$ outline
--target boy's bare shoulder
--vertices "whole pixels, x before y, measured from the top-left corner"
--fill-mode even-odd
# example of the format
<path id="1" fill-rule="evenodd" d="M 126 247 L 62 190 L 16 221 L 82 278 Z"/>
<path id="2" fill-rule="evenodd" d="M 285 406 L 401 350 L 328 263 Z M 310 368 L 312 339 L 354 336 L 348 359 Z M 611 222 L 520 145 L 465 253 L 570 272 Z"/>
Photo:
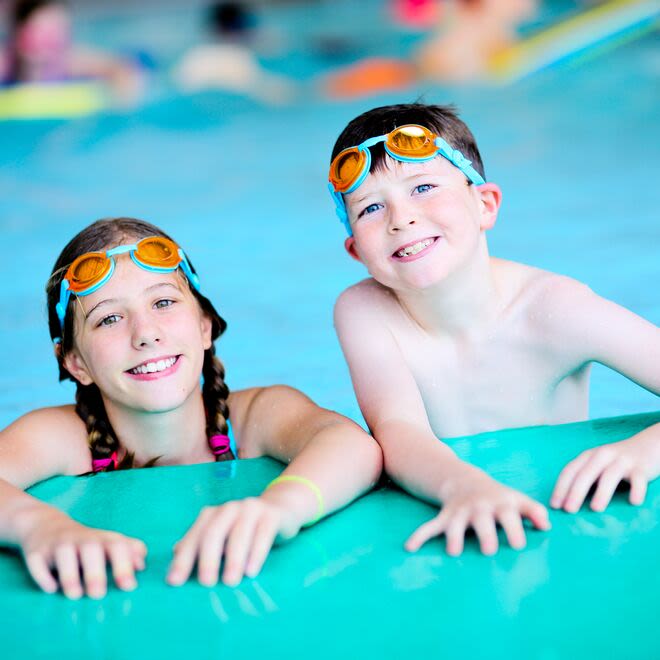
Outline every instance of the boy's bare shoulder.
<path id="1" fill-rule="evenodd" d="M 401 307 L 390 289 L 382 285 L 372 278 L 367 278 L 349 287 L 340 294 L 335 304 L 335 320 L 340 319 L 348 315 L 352 317 L 358 315 L 372 318 L 380 313 L 390 315 Z"/>

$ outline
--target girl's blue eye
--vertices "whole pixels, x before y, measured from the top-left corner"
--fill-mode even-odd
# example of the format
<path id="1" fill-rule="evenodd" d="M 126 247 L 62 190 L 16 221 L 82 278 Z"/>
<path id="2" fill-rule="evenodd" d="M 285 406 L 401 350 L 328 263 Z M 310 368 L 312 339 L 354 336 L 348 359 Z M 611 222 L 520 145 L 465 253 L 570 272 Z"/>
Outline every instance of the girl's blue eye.
<path id="1" fill-rule="evenodd" d="M 98 327 L 103 326 L 110 326 L 116 323 L 120 319 L 119 315 L 115 314 L 112 314 L 105 317 L 98 323 Z"/>
<path id="2" fill-rule="evenodd" d="M 170 306 L 174 304 L 174 301 L 170 299 L 161 299 L 156 302 L 154 306 L 157 308 L 165 308 Z"/>
<path id="3" fill-rule="evenodd" d="M 374 203 L 367 206 L 363 211 L 362 210 L 358 216 L 358 219 L 364 215 L 372 214 L 381 208 L 382 208 L 382 204 Z"/>
<path id="4" fill-rule="evenodd" d="M 414 190 L 415 192 L 419 193 L 423 193 L 427 192 L 435 187 L 431 184 L 421 184 L 417 186 L 416 186 Z"/>

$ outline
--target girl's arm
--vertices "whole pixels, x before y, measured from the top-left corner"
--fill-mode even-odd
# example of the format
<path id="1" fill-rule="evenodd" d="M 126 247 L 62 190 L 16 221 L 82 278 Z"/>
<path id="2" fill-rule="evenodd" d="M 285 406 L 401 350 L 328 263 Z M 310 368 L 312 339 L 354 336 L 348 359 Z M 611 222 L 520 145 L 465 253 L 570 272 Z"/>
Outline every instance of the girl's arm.
<path id="1" fill-rule="evenodd" d="M 245 574 L 252 577 L 258 574 L 276 537 L 286 539 L 295 536 L 303 525 L 339 508 L 373 487 L 381 472 L 382 456 L 377 443 L 356 424 L 336 413 L 320 408 L 299 391 L 282 385 L 269 388 L 250 390 L 233 395 L 230 404 L 234 429 L 239 439 L 241 457 L 270 456 L 289 464 L 280 477 L 258 498 L 249 498 L 205 510 L 177 547 L 169 578 L 171 584 L 180 584 L 187 579 L 197 558 L 199 581 L 210 586 L 217 582 L 223 552 L 225 557 L 222 579 L 228 585 L 237 584 Z"/>
<path id="2" fill-rule="evenodd" d="M 81 525 L 59 510 L 25 493 L 23 489 L 53 476 L 82 474 L 92 469 L 84 425 L 71 406 L 38 410 L 24 416 L 0 433 L 0 542 L 21 547 L 29 573 L 42 590 L 55 592 L 58 586 L 51 569 L 57 569 L 59 584 L 67 598 L 79 598 L 85 590 L 90 597 L 102 597 L 106 591 L 106 557 L 110 560 L 116 584 L 123 589 L 132 589 L 135 585 L 135 570 L 143 567 L 146 548 L 142 542 L 116 533 L 91 528 Z"/>

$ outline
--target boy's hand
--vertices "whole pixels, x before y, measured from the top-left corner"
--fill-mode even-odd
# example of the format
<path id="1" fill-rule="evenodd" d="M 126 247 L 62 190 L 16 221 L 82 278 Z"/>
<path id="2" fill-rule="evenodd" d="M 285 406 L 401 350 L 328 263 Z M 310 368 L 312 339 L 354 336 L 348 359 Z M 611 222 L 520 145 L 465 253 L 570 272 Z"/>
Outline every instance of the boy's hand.
<path id="1" fill-rule="evenodd" d="M 415 551 L 431 538 L 443 534 L 446 538 L 446 551 L 449 555 L 458 556 L 463 552 L 465 534 L 471 527 L 478 537 L 482 554 L 493 555 L 498 551 L 497 523 L 504 529 L 509 545 L 515 549 L 522 549 L 527 544 L 522 519 L 528 518 L 538 530 L 550 530 L 548 512 L 544 506 L 520 492 L 501 484 L 476 468 L 466 465 L 456 480 L 450 496 L 444 498 L 442 509 L 436 517 L 419 527 L 406 541 L 405 548 L 410 551 Z"/>
<path id="2" fill-rule="evenodd" d="M 21 532 L 19 541 L 29 573 L 40 588 L 47 593 L 55 592 L 59 585 L 67 598 L 77 599 L 86 594 L 92 598 L 102 598 L 107 592 L 106 562 L 110 563 L 115 583 L 121 590 L 130 591 L 137 586 L 135 572 L 143 569 L 145 565 L 146 547 L 142 541 L 113 532 L 87 527 L 76 522 L 64 514 L 49 511 L 46 515 L 30 516 L 29 523 Z M 57 570 L 57 579 L 53 574 L 52 569 Z"/>
<path id="3" fill-rule="evenodd" d="M 237 586 L 245 574 L 253 578 L 259 573 L 276 538 L 292 538 L 301 526 L 295 521 L 292 513 L 285 508 L 260 498 L 246 498 L 221 505 L 205 507 L 187 533 L 175 546 L 174 556 L 167 578 L 168 583 L 176 587 L 187 581 L 197 560 L 198 581 L 205 586 L 216 586 L 219 577 L 221 561 L 224 555 L 222 582 L 229 586 Z"/>
<path id="4" fill-rule="evenodd" d="M 604 445 L 585 451 L 565 466 L 559 476 L 550 501 L 552 507 L 574 513 L 580 509 L 591 487 L 598 484 L 589 506 L 595 511 L 603 511 L 608 505 L 619 483 L 625 481 L 630 483 L 629 502 L 634 505 L 641 505 L 645 499 L 648 482 L 656 477 L 660 471 L 660 430 L 652 427 L 630 438 L 619 442 Z"/>

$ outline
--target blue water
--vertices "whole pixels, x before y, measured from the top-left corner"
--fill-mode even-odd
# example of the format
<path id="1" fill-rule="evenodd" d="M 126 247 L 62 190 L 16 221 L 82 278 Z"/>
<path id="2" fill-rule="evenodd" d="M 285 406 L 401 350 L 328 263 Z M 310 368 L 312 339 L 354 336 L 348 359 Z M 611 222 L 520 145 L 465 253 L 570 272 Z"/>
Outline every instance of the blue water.
<path id="1" fill-rule="evenodd" d="M 161 86 L 146 107 L 132 115 L 107 114 L 73 122 L 0 123 L 0 224 L 3 258 L 0 266 L 3 288 L 0 322 L 0 427 L 32 407 L 73 401 L 73 386 L 59 384 L 45 320 L 43 287 L 57 254 L 74 233 L 96 218 L 117 215 L 139 216 L 164 227 L 184 246 L 202 277 L 203 287 L 229 322 L 229 329 L 218 345 L 231 388 L 282 382 L 301 388 L 321 404 L 360 419 L 347 371 L 332 326 L 332 307 L 337 294 L 366 273 L 343 253 L 343 229 L 335 218 L 325 185 L 328 158 L 334 139 L 350 117 L 376 104 L 413 100 L 422 92 L 429 102 L 455 102 L 477 136 L 489 177 L 503 186 L 505 204 L 490 238 L 491 253 L 576 277 L 597 291 L 656 323 L 660 322 L 659 193 L 653 177 L 660 169 L 659 75 L 660 57 L 653 34 L 592 61 L 556 69 L 508 88 L 418 88 L 405 93 L 340 103 L 312 99 L 287 108 L 269 109 L 235 96 L 208 93 L 182 99 Z M 658 409 L 658 398 L 601 366 L 593 371 L 591 415 L 599 417 Z M 331 65 L 317 53 L 305 54 L 303 34 L 296 28 L 286 53 L 271 57 L 273 67 L 305 80 Z M 278 29 L 306 25 L 308 35 L 330 24 L 327 16 L 345 17 L 351 3 L 338 2 L 334 14 L 324 2 L 315 18 L 308 8 L 290 7 L 278 15 Z M 150 48 L 160 43 L 164 63 L 176 57 L 182 37 L 171 26 L 179 24 L 185 36 L 195 29 L 197 21 L 177 13 L 162 18 L 171 31 L 150 28 Z M 133 46 L 139 28 L 122 17 L 90 17 L 80 30 L 91 34 L 100 24 L 126 46 Z M 398 48 L 404 49 L 415 35 L 398 35 Z M 360 50 L 358 25 L 350 48 Z M 378 41 L 370 30 L 364 52 Z"/>

